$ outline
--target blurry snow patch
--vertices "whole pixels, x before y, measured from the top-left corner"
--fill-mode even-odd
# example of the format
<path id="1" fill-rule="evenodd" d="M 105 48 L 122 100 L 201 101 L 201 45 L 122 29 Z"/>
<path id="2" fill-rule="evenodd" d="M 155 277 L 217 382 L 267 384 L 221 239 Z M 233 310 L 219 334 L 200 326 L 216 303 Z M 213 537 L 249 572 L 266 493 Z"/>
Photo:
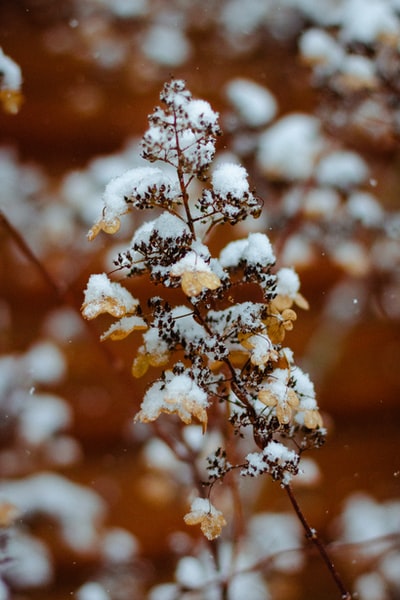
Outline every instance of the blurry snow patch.
<path id="1" fill-rule="evenodd" d="M 137 539 L 129 532 L 121 528 L 108 529 L 101 541 L 101 553 L 106 563 L 113 564 L 121 564 L 129 562 L 138 552 L 139 546 Z"/>
<path id="2" fill-rule="evenodd" d="M 384 217 L 384 212 L 377 199 L 373 195 L 366 192 L 355 192 L 349 196 L 346 206 L 348 213 L 356 220 L 360 222 L 367 227 L 372 227 L 381 225 Z"/>
<path id="3" fill-rule="evenodd" d="M 45 514 L 56 520 L 60 526 L 63 539 L 72 549 L 78 552 L 92 551 L 98 543 L 97 527 L 103 518 L 105 511 L 105 504 L 99 496 L 83 486 L 71 482 L 59 475 L 45 472 L 16 481 L 6 481 L 0 482 L 0 498 L 12 503 L 17 507 L 22 515 Z"/>
<path id="4" fill-rule="evenodd" d="M 32 378 L 36 383 L 47 384 L 56 384 L 61 382 L 65 375 L 67 367 L 65 359 L 63 355 L 56 345 L 49 341 L 42 341 L 33 345 L 23 357 L 24 366 L 30 374 Z"/>
<path id="5" fill-rule="evenodd" d="M 15 530 L 9 533 L 7 541 L 7 554 L 11 560 L 2 565 L 2 571 L 5 580 L 10 583 L 13 587 L 21 589 L 47 585 L 51 580 L 53 575 L 51 559 L 47 549 L 43 543 L 39 540 Z M 28 489 L 25 493 L 29 494 Z"/>
<path id="6" fill-rule="evenodd" d="M 148 0 L 89 0 L 88 4 L 94 8 L 103 7 L 109 10 L 111 13 L 120 18 L 133 18 L 145 15 L 149 11 Z"/>
<path id="7" fill-rule="evenodd" d="M 353 0 L 349 0 L 344 3 L 341 32 L 341 38 L 346 42 L 360 42 L 366 44 L 373 44 L 380 41 L 383 38 L 398 38 L 400 30 L 400 24 L 399 19 L 395 12 L 395 8 L 390 5 L 386 0 Z"/>
<path id="8" fill-rule="evenodd" d="M 10 599 L 9 590 L 7 586 L 1 578 L 0 581 L 0 600 L 8 600 Z"/>
<path id="9" fill-rule="evenodd" d="M 308 64 L 315 66 L 317 75 L 319 74 L 328 75 L 337 70 L 344 57 L 344 50 L 332 36 L 322 29 L 316 28 L 311 28 L 302 35 L 299 41 L 299 47 L 302 58 Z"/>
<path id="10" fill-rule="evenodd" d="M 77 462 L 82 456 L 81 448 L 78 441 L 73 438 L 66 435 L 57 435 L 57 437 L 51 438 L 46 440 L 46 443 L 43 449 L 43 454 L 45 457 L 48 464 L 54 465 L 59 467 L 63 467 L 71 465 Z"/>
<path id="11" fill-rule="evenodd" d="M 177 597 L 179 597 L 179 589 L 177 585 L 172 583 L 168 583 L 166 584 L 161 584 L 153 588 L 149 591 L 148 600 L 176 600 Z"/>
<path id="12" fill-rule="evenodd" d="M 326 319 L 340 322 L 344 324 L 349 323 L 354 324 L 362 311 L 366 301 L 366 296 L 364 286 L 356 280 L 343 280 L 335 285 L 330 292 L 327 299 L 325 307 Z M 357 302 L 353 302 L 356 298 Z"/>
<path id="13" fill-rule="evenodd" d="M 322 158 L 319 163 L 316 172 L 317 181 L 322 185 L 332 186 L 341 189 L 346 189 L 360 184 L 364 182 L 368 175 L 368 167 L 362 158 L 354 152 L 348 151 L 335 151 Z"/>
<path id="14" fill-rule="evenodd" d="M 303 208 L 306 215 L 313 217 L 323 217 L 327 219 L 332 218 L 340 205 L 340 197 L 338 192 L 328 187 L 318 187 L 311 190 L 305 194 Z"/>
<path id="15" fill-rule="evenodd" d="M 365 88 L 369 88 L 371 89 L 377 87 L 378 81 L 375 63 L 371 60 L 363 56 L 353 54 L 349 54 L 344 57 L 339 69 L 340 75 L 337 86 L 339 89 L 343 87 L 355 90 Z"/>
<path id="16" fill-rule="evenodd" d="M 146 35 L 142 44 L 142 51 L 149 59 L 160 65 L 175 67 L 184 64 L 189 58 L 191 51 L 190 45 L 187 39 L 181 30 L 173 26 L 165 24 L 156 24 L 147 30 Z"/>
<path id="17" fill-rule="evenodd" d="M 1 47 L 0 48 L 0 90 L 4 89 L 9 90 L 19 90 L 22 84 L 22 77 L 21 70 L 18 64 L 13 60 L 9 56 L 5 55 Z"/>
<path id="18" fill-rule="evenodd" d="M 371 265 L 368 250 L 358 242 L 349 240 L 350 241 L 344 241 L 330 250 L 331 257 L 334 263 L 339 266 L 354 277 L 361 277 L 367 274 Z"/>
<path id="19" fill-rule="evenodd" d="M 257 161 L 260 169 L 265 175 L 275 179 L 303 180 L 309 178 L 313 171 L 315 163 L 324 146 L 324 140 L 321 133 L 319 120 L 309 115 L 293 113 L 282 118 L 272 126 L 260 135 L 257 156 Z"/>
<path id="20" fill-rule="evenodd" d="M 273 95 L 264 87 L 244 78 L 238 78 L 230 81 L 226 87 L 226 94 L 229 100 L 239 114 L 243 122 L 250 127 L 257 127 L 266 124 L 275 117 L 277 110 L 277 103 Z"/>
<path id="21" fill-rule="evenodd" d="M 302 457 L 300 461 L 299 468 L 299 472 L 297 476 L 294 481 L 295 486 L 311 486 L 315 485 L 319 483 L 321 479 L 321 472 L 317 463 L 313 459 L 307 458 Z"/>
<path id="22" fill-rule="evenodd" d="M 354 587 L 358 600 L 387 600 L 386 587 L 385 581 L 383 579 L 379 574 L 375 572 L 367 573 L 360 576 L 355 580 Z"/>
<path id="23" fill-rule="evenodd" d="M 78 313 L 70 307 L 61 307 L 49 312 L 46 316 L 43 326 L 44 334 L 52 338 L 59 343 L 67 343 L 79 337 L 84 332 L 84 322 Z"/>
<path id="24" fill-rule="evenodd" d="M 302 546 L 303 537 L 302 532 L 296 519 L 293 515 L 282 513 L 261 513 L 252 517 L 249 524 L 249 533 L 250 541 L 256 555 L 266 557 L 271 557 L 275 569 L 285 573 L 292 573 L 297 571 L 302 567 L 303 561 L 302 552 L 297 550 Z"/>
<path id="25" fill-rule="evenodd" d="M 300 233 L 300 234 L 291 235 L 286 241 L 286 242 L 281 253 L 281 261 L 285 264 L 290 264 L 296 267 L 311 265 L 315 257 L 315 251 L 310 240 L 304 235 Z"/>
<path id="26" fill-rule="evenodd" d="M 76 596 L 77 600 L 111 600 L 111 597 L 106 590 L 100 583 L 94 582 L 87 582 L 77 591 Z"/>
<path id="27" fill-rule="evenodd" d="M 23 409 L 19 416 L 18 423 L 18 434 L 30 445 L 36 446 L 41 444 L 61 430 L 65 429 L 71 423 L 71 409 L 63 400 L 52 394 L 36 393 L 29 396 L 29 400 L 24 404 Z"/>
<path id="28" fill-rule="evenodd" d="M 292 0 L 292 4 L 305 14 L 311 20 L 323 26 L 329 26 L 338 25 L 342 18 L 344 6 L 345 7 L 348 0 L 324 0 L 322 3 L 321 0 Z"/>
<path id="29" fill-rule="evenodd" d="M 229 586 L 229 600 L 243 600 L 244 598 L 247 600 L 270 600 L 271 596 L 267 588 L 265 581 L 260 572 L 248 572 L 246 573 L 240 573 L 234 576 Z"/>
<path id="30" fill-rule="evenodd" d="M 360 493 L 351 495 L 346 502 L 341 518 L 342 537 L 343 541 L 351 543 L 357 543 L 359 553 L 366 556 L 374 556 L 383 553 L 384 548 L 392 548 L 391 535 L 400 533 L 400 502 L 397 500 L 390 500 L 383 503 L 376 502 L 370 495 Z M 367 543 L 368 541 L 372 542 L 374 539 L 376 543 Z"/>
<path id="31" fill-rule="evenodd" d="M 174 453 L 163 441 L 153 437 L 145 446 L 143 450 L 143 457 L 147 466 L 158 470 L 178 473 L 182 468 L 186 472 L 183 463 L 177 459 Z"/>
<path id="32" fill-rule="evenodd" d="M 269 2 L 265 1 L 261 2 L 258 0 L 247 0 L 244 3 L 243 0 L 228 0 L 223 5 L 220 16 L 221 21 L 228 34 L 235 36 L 247 36 L 252 33 L 265 22 L 270 10 Z"/>
<path id="33" fill-rule="evenodd" d="M 380 570 L 383 575 L 388 582 L 400 590 L 400 553 L 396 551 L 385 554 L 380 563 Z"/>

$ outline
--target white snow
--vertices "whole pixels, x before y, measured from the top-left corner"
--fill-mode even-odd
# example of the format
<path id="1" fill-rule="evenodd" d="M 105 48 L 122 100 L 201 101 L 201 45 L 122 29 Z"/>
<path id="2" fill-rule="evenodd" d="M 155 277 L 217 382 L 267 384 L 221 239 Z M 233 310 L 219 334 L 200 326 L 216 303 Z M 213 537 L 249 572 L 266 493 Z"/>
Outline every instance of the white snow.
<path id="1" fill-rule="evenodd" d="M 85 487 L 73 483 L 61 476 L 45 472 L 33 475 L 24 479 L 13 481 L 1 481 L 0 486 L 0 497 L 15 505 L 23 515 L 34 514 L 44 514 L 52 517 L 59 523 L 64 540 L 70 547 L 78 552 L 90 550 L 97 541 L 97 527 L 99 520 L 103 518 L 105 506 L 99 496 Z"/>
<path id="2" fill-rule="evenodd" d="M 79 588 L 76 594 L 77 600 L 111 600 L 111 597 L 106 590 L 100 583 L 96 582 L 88 582 Z"/>
<path id="3" fill-rule="evenodd" d="M 178 67 L 187 61 L 191 53 L 191 47 L 187 38 L 181 29 L 171 24 L 155 24 L 148 28 L 142 43 L 141 48 L 145 56 L 149 59 L 160 65 L 168 67 Z"/>
<path id="4" fill-rule="evenodd" d="M 347 42 L 359 42 L 367 44 L 373 44 L 385 37 L 398 37 L 400 29 L 399 24 L 399 20 L 394 10 L 386 0 L 353 0 L 348 0 L 344 6 L 341 31 L 341 38 Z"/>
<path id="5" fill-rule="evenodd" d="M 24 404 L 23 409 L 19 416 L 17 429 L 19 436 L 29 444 L 35 445 L 39 445 L 61 430 L 67 427 L 71 423 L 72 413 L 70 407 L 62 400 L 55 395 L 42 393 L 40 394 L 34 393 Z"/>
<path id="6" fill-rule="evenodd" d="M 213 110 L 207 101 L 200 99 L 193 99 L 184 106 L 189 119 L 190 125 L 195 131 L 199 131 L 203 130 L 205 126 L 217 126 L 219 114 Z"/>
<path id="7" fill-rule="evenodd" d="M 356 152 L 341 150 L 332 152 L 321 159 L 316 170 L 316 176 L 317 180 L 321 185 L 332 186 L 341 189 L 346 189 L 363 183 L 366 179 L 368 175 L 368 168 L 364 160 Z"/>
<path id="8" fill-rule="evenodd" d="M 344 50 L 332 36 L 322 29 L 316 28 L 310 28 L 300 37 L 299 44 L 299 48 L 303 59 L 308 63 L 317 67 L 317 73 L 329 74 L 333 72 L 338 68 L 344 57 Z"/>
<path id="9" fill-rule="evenodd" d="M 136 554 L 138 552 L 139 546 L 138 542 L 134 535 L 124 529 L 115 527 L 106 532 L 101 542 L 101 547 L 102 555 L 107 563 L 116 565 L 129 562 Z"/>
<path id="10" fill-rule="evenodd" d="M 133 297 L 127 289 L 117 282 L 112 282 L 106 273 L 100 274 L 92 274 L 89 279 L 85 292 L 84 303 L 84 307 L 82 311 L 83 316 L 88 319 L 95 318 L 100 312 L 104 312 L 105 304 L 110 300 L 112 304 L 112 314 L 117 317 L 121 317 L 128 313 L 134 313 L 138 307 L 139 301 Z"/>
<path id="11" fill-rule="evenodd" d="M 111 221 L 127 212 L 129 206 L 125 199 L 138 195 L 144 197 L 146 193 L 149 193 L 149 189 L 154 188 L 158 189 L 162 187 L 164 190 L 164 195 L 172 201 L 178 195 L 179 191 L 176 183 L 171 180 L 162 169 L 155 167 L 150 167 L 144 166 L 131 169 L 121 175 L 114 178 L 106 185 L 103 196 L 105 215 L 107 221 Z"/>
<path id="12" fill-rule="evenodd" d="M 328 187 L 316 187 L 305 194 L 304 199 L 303 209 L 306 214 L 311 217 L 315 216 L 320 217 L 330 218 L 334 216 L 340 204 L 340 196 L 338 192 Z"/>
<path id="13" fill-rule="evenodd" d="M 212 177 L 212 185 L 215 193 L 225 198 L 229 194 L 236 198 L 241 198 L 245 194 L 249 192 L 249 186 L 247 178 L 248 174 L 245 168 L 240 165 L 232 163 L 222 163 L 217 166 L 213 172 Z"/>
<path id="14" fill-rule="evenodd" d="M 62 381 L 66 373 L 67 367 L 65 358 L 63 354 L 55 344 L 49 341 L 42 341 L 34 344 L 23 357 L 23 361 L 26 369 L 31 374 L 32 378 L 36 383 L 49 384 L 54 384 Z"/>
<path id="15" fill-rule="evenodd" d="M 378 226 L 383 223 L 384 212 L 377 199 L 373 195 L 366 192 L 355 192 L 348 197 L 346 206 L 348 213 L 355 219 L 359 221 L 366 226 Z"/>
<path id="16" fill-rule="evenodd" d="M 19 90 L 22 84 L 22 79 L 21 70 L 18 64 L 3 52 L 2 48 L 0 46 L 0 89 L 13 90 Z"/>
<path id="17" fill-rule="evenodd" d="M 276 293 L 294 298 L 298 292 L 300 287 L 300 280 L 298 274 L 293 270 L 295 269 L 285 267 L 280 269 L 277 273 L 277 280 Z"/>
<path id="18" fill-rule="evenodd" d="M 231 242 L 221 251 L 219 259 L 221 264 L 225 268 L 230 268 L 237 267 L 242 260 L 250 265 L 260 265 L 264 266 L 273 265 L 275 261 L 275 257 L 273 251 L 272 246 L 267 236 L 261 233 L 250 233 L 247 238 Z"/>
<path id="19" fill-rule="evenodd" d="M 43 586 L 50 583 L 53 575 L 52 560 L 46 547 L 42 541 L 19 531 L 15 531 L 8 536 L 7 543 L 7 555 L 12 559 L 4 563 L 2 570 L 7 581 L 14 587 L 18 589 L 31 588 Z M 25 491 L 29 496 L 29 488 Z"/>
<path id="20" fill-rule="evenodd" d="M 277 101 L 270 91 L 264 87 L 250 80 L 242 78 L 237 78 L 230 81 L 226 87 L 226 94 L 229 100 L 236 110 L 244 123 L 251 127 L 258 127 L 266 124 L 274 118 L 277 112 Z"/>
<path id="21" fill-rule="evenodd" d="M 319 120 L 313 116 L 297 113 L 293 113 L 282 118 L 260 135 L 257 156 L 257 160 L 260 170 L 271 178 L 295 180 L 303 180 L 309 178 L 313 171 L 315 163 L 324 146 L 324 140 L 321 133 Z"/>
<path id="22" fill-rule="evenodd" d="M 355 592 L 360 600 L 387 600 L 388 597 L 386 591 L 386 583 L 380 574 L 376 572 L 366 572 L 355 579 L 354 586 Z"/>
<path id="23" fill-rule="evenodd" d="M 185 256 L 171 267 L 170 274 L 174 276 L 179 276 L 188 271 L 195 272 L 211 272 L 210 266 L 203 259 L 203 258 L 193 251 L 189 251 Z"/>
<path id="24" fill-rule="evenodd" d="M 354 54 L 348 54 L 343 59 L 339 71 L 345 78 L 345 85 L 347 84 L 351 88 L 356 89 L 364 87 L 369 88 L 373 88 L 377 86 L 378 82 L 375 62 L 366 57 Z"/>

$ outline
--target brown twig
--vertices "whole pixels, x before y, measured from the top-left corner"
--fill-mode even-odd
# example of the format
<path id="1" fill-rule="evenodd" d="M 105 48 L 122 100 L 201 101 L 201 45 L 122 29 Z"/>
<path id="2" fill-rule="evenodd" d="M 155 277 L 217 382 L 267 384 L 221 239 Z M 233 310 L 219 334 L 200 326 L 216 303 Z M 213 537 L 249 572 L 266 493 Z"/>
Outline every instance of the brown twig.
<path id="1" fill-rule="evenodd" d="M 287 484 L 283 486 L 295 511 L 295 512 L 305 531 L 307 539 L 314 544 L 332 576 L 336 585 L 340 592 L 342 600 L 350 600 L 353 598 L 347 589 L 340 576 L 324 545 L 320 539 L 316 530 L 310 526 L 300 506 L 290 485 Z"/>

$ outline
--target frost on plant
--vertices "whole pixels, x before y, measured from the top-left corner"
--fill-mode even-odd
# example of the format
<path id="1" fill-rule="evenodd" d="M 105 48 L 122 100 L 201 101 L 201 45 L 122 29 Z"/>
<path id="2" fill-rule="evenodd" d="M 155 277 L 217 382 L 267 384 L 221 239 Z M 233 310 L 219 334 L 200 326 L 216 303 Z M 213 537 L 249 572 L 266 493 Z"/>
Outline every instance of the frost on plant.
<path id="1" fill-rule="evenodd" d="M 153 209 L 155 218 L 145 222 L 134 232 L 130 245 L 115 257 L 115 273 L 148 278 L 147 290 L 159 285 L 160 294 L 149 297 L 146 305 L 141 305 L 122 284 L 103 273 L 90 276 L 81 313 L 89 320 L 105 312 L 116 319 L 101 339 L 120 339 L 133 332 L 139 336 L 138 347 L 132 363 L 132 376 L 140 377 L 153 367 L 157 368 L 155 379 L 147 387 L 136 421 L 154 422 L 164 413 L 177 417 L 186 426 L 195 423 L 201 424 L 204 437 L 225 419 L 222 430 L 226 431 L 222 446 L 208 456 L 208 480 L 198 485 L 198 492 L 185 519 L 187 524 L 199 524 L 206 538 L 218 537 L 227 520 L 203 493 L 229 473 L 242 477 L 255 477 L 265 473 L 285 487 L 298 472 L 300 458 L 305 450 L 322 445 L 325 433 L 312 382 L 294 362 L 292 351 L 286 345 L 287 335 L 293 328 L 297 317 L 296 307 L 307 309 L 307 302 L 300 293 L 300 281 L 294 270 L 287 267 L 277 269 L 274 251 L 268 236 L 263 232 L 236 235 L 215 255 L 208 246 L 213 232 L 221 225 L 229 226 L 260 215 L 262 203 L 250 186 L 246 169 L 238 164 L 223 163 L 212 169 L 219 129 L 218 116 L 206 101 L 194 99 L 182 80 L 170 80 L 161 93 L 162 107 L 157 107 L 149 118 L 149 127 L 142 139 L 143 157 L 154 165 L 132 169 L 111 181 L 105 189 L 103 210 L 89 234 L 91 240 L 101 231 L 116 233 L 124 214 L 134 210 Z M 251 439 L 241 457 L 229 455 L 229 440 Z"/>

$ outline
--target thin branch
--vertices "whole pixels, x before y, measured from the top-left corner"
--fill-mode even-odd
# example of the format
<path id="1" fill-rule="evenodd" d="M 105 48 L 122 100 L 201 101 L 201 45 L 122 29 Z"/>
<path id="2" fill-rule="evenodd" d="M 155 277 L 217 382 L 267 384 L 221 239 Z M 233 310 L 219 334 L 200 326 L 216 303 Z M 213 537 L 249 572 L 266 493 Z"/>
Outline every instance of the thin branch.
<path id="1" fill-rule="evenodd" d="M 51 289 L 58 300 L 64 300 L 65 290 L 58 284 L 55 281 L 42 263 L 33 252 L 19 232 L 14 227 L 9 221 L 0 209 L 0 223 L 8 233 L 22 253 L 35 267 L 43 279 Z"/>
<path id="2" fill-rule="evenodd" d="M 295 511 L 297 516 L 301 523 L 305 531 L 307 539 L 314 544 L 327 567 L 336 585 L 340 592 L 342 600 L 350 600 L 353 598 L 347 589 L 334 565 L 334 564 L 327 551 L 325 546 L 320 539 L 316 530 L 310 526 L 304 514 L 301 509 L 295 496 L 293 490 L 289 484 L 283 486 Z"/>
<path id="3" fill-rule="evenodd" d="M 53 277 L 40 260 L 34 253 L 18 230 L 12 225 L 0 209 L 0 225 L 2 225 L 21 252 L 36 269 L 44 281 L 50 289 L 54 297 L 59 304 L 65 304 L 70 307 L 79 312 L 79 306 L 69 288 L 61 286 Z M 91 322 L 83 320 L 90 334 L 96 345 L 106 357 L 107 362 L 111 364 L 116 371 L 120 372 L 123 367 L 121 360 L 112 353 L 109 348 L 100 341 L 98 333 L 93 326 Z"/>

